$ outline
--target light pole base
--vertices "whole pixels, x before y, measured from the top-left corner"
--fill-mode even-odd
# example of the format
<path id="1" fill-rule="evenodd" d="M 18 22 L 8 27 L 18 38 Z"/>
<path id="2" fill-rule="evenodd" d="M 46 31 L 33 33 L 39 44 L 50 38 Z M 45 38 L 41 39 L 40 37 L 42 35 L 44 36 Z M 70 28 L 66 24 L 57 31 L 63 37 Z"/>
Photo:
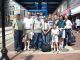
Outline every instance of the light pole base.
<path id="1" fill-rule="evenodd" d="M 7 48 L 2 48 L 1 52 L 2 54 L 1 58 L 0 59 L 1 60 L 10 60 L 7 54 L 8 51 Z"/>

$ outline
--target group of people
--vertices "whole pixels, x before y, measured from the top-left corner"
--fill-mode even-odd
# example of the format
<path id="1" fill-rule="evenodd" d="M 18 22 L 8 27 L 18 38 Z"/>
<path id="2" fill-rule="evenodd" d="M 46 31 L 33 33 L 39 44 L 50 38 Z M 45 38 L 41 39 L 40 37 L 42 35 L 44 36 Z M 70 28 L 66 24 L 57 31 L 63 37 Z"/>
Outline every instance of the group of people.
<path id="1" fill-rule="evenodd" d="M 71 43 L 71 37 L 72 23 L 68 18 L 68 16 L 56 15 L 58 14 L 53 15 L 53 13 L 51 16 L 51 14 L 48 16 L 47 16 L 42 15 L 41 17 L 39 13 L 36 13 L 33 17 L 31 13 L 32 12 L 28 12 L 28 13 L 27 17 L 24 17 L 24 18 L 19 14 L 16 15 L 16 18 L 13 22 L 12 27 L 13 25 L 14 40 L 14 45 L 15 51 L 19 51 L 26 50 L 26 49 L 28 50 L 32 49 L 30 47 L 32 41 L 32 44 L 33 48 L 37 50 L 37 49 L 41 50 L 43 44 L 48 43 L 46 44 L 50 44 L 53 51 L 59 51 L 59 49 L 63 49 L 66 45 L 70 45 Z M 24 50 L 23 47 L 23 45 L 24 46 Z M 24 45 L 23 44 L 24 41 Z"/>

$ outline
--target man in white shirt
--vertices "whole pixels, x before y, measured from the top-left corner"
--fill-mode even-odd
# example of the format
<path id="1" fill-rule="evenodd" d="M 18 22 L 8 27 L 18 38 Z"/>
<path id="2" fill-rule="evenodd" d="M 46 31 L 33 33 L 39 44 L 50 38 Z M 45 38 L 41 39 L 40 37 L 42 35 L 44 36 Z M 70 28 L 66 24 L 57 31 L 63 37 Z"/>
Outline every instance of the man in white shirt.
<path id="1" fill-rule="evenodd" d="M 41 34 L 42 30 L 41 32 L 42 27 L 41 29 L 42 25 L 42 24 L 39 17 L 39 14 L 37 14 L 35 15 L 34 24 L 34 48 L 37 49 L 41 49 L 42 39 L 42 32 Z"/>
<path id="2" fill-rule="evenodd" d="M 78 32 L 76 33 L 80 32 L 80 20 L 77 16 L 75 23 L 76 23 L 76 27 Z"/>
<path id="3" fill-rule="evenodd" d="M 29 46 L 30 47 L 31 34 L 33 32 L 33 19 L 30 12 L 28 12 L 28 16 L 24 18 L 23 24 L 24 23 L 24 33 L 25 33 L 25 39 L 27 39 L 27 42 L 28 42 L 28 50 L 30 50 Z M 25 49 L 26 49 L 26 45 L 25 45 Z M 25 43 L 26 44 L 26 43 Z"/>
<path id="4" fill-rule="evenodd" d="M 66 22 L 65 31 L 66 39 L 66 43 L 69 45 L 71 45 L 71 35 L 72 23 L 68 18 L 68 16 L 65 16 L 65 24 Z"/>

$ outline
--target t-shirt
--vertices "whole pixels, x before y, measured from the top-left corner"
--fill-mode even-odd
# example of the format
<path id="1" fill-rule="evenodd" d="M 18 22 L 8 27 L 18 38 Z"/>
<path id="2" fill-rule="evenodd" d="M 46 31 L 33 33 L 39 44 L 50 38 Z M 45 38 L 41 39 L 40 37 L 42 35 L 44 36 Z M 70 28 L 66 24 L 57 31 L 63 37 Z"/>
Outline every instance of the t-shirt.
<path id="1" fill-rule="evenodd" d="M 34 22 L 33 18 L 27 19 L 29 18 L 24 18 L 24 22 L 23 20 L 24 24 L 24 29 L 32 29 L 33 24 Z"/>
<path id="2" fill-rule="evenodd" d="M 57 28 L 64 28 L 66 24 L 65 21 L 61 20 L 59 20 L 56 25 L 59 27 Z"/>
<path id="3" fill-rule="evenodd" d="M 42 29 L 44 30 L 48 30 L 49 28 L 49 24 L 45 22 L 42 24 Z"/>
<path id="4" fill-rule="evenodd" d="M 59 34 L 59 30 L 57 29 L 51 29 L 51 34 L 54 35 Z"/>
<path id="5" fill-rule="evenodd" d="M 65 28 L 67 29 L 71 29 L 72 27 L 72 22 L 69 20 L 64 21 L 66 22 L 66 24 Z"/>
<path id="6" fill-rule="evenodd" d="M 34 22 L 34 33 L 41 33 L 41 31 L 42 25 L 40 20 L 35 19 Z"/>
<path id="7" fill-rule="evenodd" d="M 49 20 L 48 22 L 49 28 L 52 28 L 54 23 L 52 20 Z"/>
<path id="8" fill-rule="evenodd" d="M 58 38 L 59 30 L 57 29 L 52 29 L 51 31 L 52 37 L 53 39 L 53 37 L 58 40 Z M 56 36 L 56 34 L 57 34 L 57 35 Z"/>
<path id="9" fill-rule="evenodd" d="M 12 26 L 14 26 L 14 29 L 19 30 L 23 30 L 23 21 L 21 20 L 13 20 Z"/>

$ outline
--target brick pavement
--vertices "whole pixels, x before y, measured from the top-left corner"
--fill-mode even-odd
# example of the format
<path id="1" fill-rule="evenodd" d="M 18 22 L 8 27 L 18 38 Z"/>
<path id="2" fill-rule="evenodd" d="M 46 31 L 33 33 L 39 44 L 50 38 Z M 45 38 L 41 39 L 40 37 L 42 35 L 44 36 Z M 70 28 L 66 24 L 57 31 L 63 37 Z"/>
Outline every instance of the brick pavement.
<path id="1" fill-rule="evenodd" d="M 75 37 L 76 41 L 72 47 L 72 48 L 76 50 L 80 50 L 80 33 L 76 33 L 76 31 L 73 31 L 73 33 Z"/>
<path id="2" fill-rule="evenodd" d="M 16 57 L 13 59 L 10 60 L 80 60 L 80 53 L 70 53 L 72 54 L 68 53 L 70 54 L 37 54 L 33 55 L 29 54 L 21 54 Z"/>

